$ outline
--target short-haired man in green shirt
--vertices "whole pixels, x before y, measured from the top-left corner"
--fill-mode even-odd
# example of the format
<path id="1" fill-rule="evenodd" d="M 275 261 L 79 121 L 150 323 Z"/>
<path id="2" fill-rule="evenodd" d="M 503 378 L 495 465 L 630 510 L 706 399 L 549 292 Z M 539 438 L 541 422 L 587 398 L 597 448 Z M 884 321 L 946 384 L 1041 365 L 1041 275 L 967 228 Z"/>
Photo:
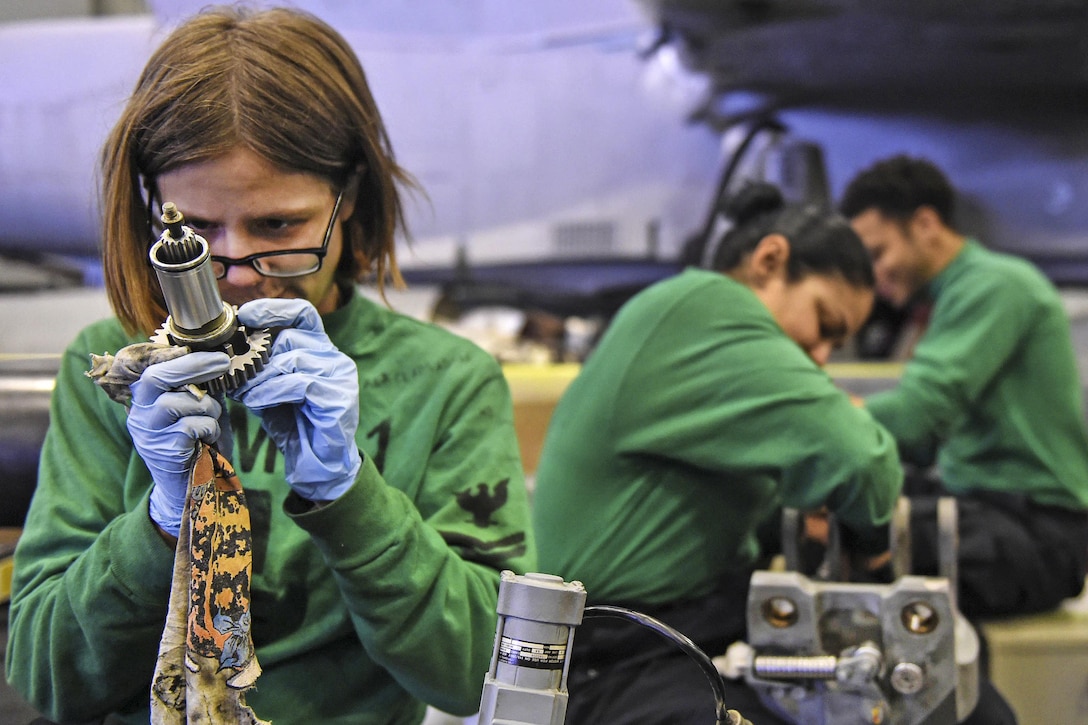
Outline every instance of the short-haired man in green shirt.
<path id="1" fill-rule="evenodd" d="M 1045 611 L 1083 590 L 1088 556 L 1088 432 L 1068 321 L 1055 287 L 1034 267 L 1022 259 L 990 251 L 952 226 L 955 192 L 943 173 L 928 160 L 898 156 L 875 163 L 850 182 L 839 204 L 872 256 L 879 295 L 900 307 L 925 295 L 932 304 L 931 317 L 895 389 L 868 396 L 865 406 L 896 438 L 902 459 L 920 472 L 909 476 L 903 491 L 912 497 L 914 571 L 931 574 L 937 569 L 935 497 L 950 494 L 957 496 L 959 515 L 959 608 L 970 617 Z"/>

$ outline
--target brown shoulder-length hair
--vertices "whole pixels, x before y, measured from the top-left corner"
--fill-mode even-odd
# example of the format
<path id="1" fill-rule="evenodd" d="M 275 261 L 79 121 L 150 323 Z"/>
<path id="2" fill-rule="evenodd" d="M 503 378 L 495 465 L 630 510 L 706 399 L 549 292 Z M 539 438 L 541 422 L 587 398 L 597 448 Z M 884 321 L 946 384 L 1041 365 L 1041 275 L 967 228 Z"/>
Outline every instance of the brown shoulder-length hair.
<path id="1" fill-rule="evenodd" d="M 101 154 L 101 200 L 103 212 L 103 260 L 106 289 L 113 309 L 128 331 L 150 334 L 167 318 L 164 299 L 146 254 L 153 237 L 148 221 L 157 176 L 187 163 L 212 159 L 242 144 L 286 171 L 312 173 L 355 195 L 353 216 L 344 224 L 345 252 L 338 262 L 337 275 L 343 281 L 361 281 L 372 275 L 383 293 L 386 278 L 403 285 L 395 255 L 395 232 L 406 227 L 399 185 L 417 190 L 415 180 L 396 163 L 392 147 L 360 62 L 342 35 L 309 13 L 281 8 L 261 11 L 226 6 L 207 9 L 175 29 L 151 56 Z"/>

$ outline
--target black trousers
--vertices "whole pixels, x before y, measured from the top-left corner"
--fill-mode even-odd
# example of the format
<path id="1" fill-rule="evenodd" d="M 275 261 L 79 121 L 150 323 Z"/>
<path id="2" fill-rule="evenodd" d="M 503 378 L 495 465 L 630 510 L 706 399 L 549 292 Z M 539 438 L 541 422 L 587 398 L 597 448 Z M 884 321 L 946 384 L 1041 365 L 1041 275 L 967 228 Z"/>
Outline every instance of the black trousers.
<path id="1" fill-rule="evenodd" d="M 975 621 L 991 617 L 1036 613 L 1054 609 L 1065 599 L 1081 594 L 1088 571 L 1088 512 L 1034 504 L 1025 495 L 984 491 L 957 496 L 958 524 L 958 607 L 966 616 Z M 904 483 L 904 492 L 911 500 L 912 569 L 915 574 L 934 575 L 938 572 L 938 531 L 936 510 L 938 497 L 948 494 L 936 479 L 910 472 Z"/>
<path id="2" fill-rule="evenodd" d="M 692 658 L 659 634 L 626 620 L 588 618 L 576 629 L 568 682 L 569 698 L 565 725 L 715 725 L 715 695 L 705 675 Z M 716 592 L 700 599 L 659 607 L 641 607 L 636 604 L 616 604 L 655 617 L 686 635 L 710 656 L 720 655 L 734 641 L 747 639 L 745 612 L 750 573 L 745 572 L 725 580 Z M 756 692 L 741 681 L 725 680 L 725 706 L 738 711 L 755 725 L 789 725 L 763 705 Z M 978 706 L 965 723 L 969 725 L 1016 725 L 1016 715 L 980 670 L 980 694 Z"/>
<path id="3" fill-rule="evenodd" d="M 568 683 L 569 698 L 565 725 L 715 725 L 715 693 L 699 665 L 686 653 L 659 634 L 632 622 L 615 619 L 586 618 L 575 632 Z M 709 656 L 721 655 L 732 642 L 746 638 L 745 611 L 751 572 L 747 571 L 726 578 L 714 593 L 698 599 L 655 607 L 631 603 L 597 602 L 622 606 L 657 618 L 690 638 Z M 756 692 L 742 682 L 726 680 L 726 708 L 737 710 L 756 725 L 785 723 L 762 706 Z"/>

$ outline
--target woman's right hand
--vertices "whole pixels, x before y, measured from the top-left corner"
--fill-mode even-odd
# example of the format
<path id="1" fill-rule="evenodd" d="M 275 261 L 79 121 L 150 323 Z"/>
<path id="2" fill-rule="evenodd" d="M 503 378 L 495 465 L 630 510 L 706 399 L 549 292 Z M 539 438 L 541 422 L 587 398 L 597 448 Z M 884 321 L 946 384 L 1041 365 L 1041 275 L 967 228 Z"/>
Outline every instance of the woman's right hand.
<path id="1" fill-rule="evenodd" d="M 226 427 L 219 424 L 226 410 L 214 397 L 201 391 L 191 392 L 184 386 L 199 384 L 223 375 L 229 368 L 229 357 L 224 353 L 194 352 L 174 359 L 149 365 L 131 385 L 132 400 L 127 420 L 127 426 L 135 448 L 151 473 L 154 484 L 150 499 L 149 513 L 153 521 L 166 533 L 177 538 L 183 513 L 193 455 L 198 441 L 215 444 Z"/>

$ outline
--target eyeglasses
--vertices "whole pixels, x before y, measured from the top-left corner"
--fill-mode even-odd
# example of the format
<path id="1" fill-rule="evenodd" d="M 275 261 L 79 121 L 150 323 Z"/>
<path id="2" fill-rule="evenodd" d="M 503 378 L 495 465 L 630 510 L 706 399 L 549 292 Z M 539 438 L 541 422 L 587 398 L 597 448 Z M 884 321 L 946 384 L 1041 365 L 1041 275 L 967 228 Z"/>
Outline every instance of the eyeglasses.
<path id="1" fill-rule="evenodd" d="M 279 250 L 257 253 L 241 258 L 234 258 L 211 255 L 211 267 L 216 279 L 223 279 L 231 266 L 250 265 L 262 276 L 277 278 L 291 278 L 311 274 L 321 269 L 338 215 L 343 195 L 342 188 L 338 194 L 326 228 L 322 244 L 318 247 Z M 151 207 L 149 203 L 149 224 L 153 231 L 159 228 L 150 212 Z"/>
<path id="2" fill-rule="evenodd" d="M 323 263 L 342 201 L 343 189 L 338 194 L 320 247 L 282 250 L 257 253 L 238 259 L 211 255 L 211 267 L 217 279 L 224 279 L 229 268 L 233 266 L 250 265 L 261 275 L 276 278 L 289 278 L 307 275 L 318 271 Z"/>

